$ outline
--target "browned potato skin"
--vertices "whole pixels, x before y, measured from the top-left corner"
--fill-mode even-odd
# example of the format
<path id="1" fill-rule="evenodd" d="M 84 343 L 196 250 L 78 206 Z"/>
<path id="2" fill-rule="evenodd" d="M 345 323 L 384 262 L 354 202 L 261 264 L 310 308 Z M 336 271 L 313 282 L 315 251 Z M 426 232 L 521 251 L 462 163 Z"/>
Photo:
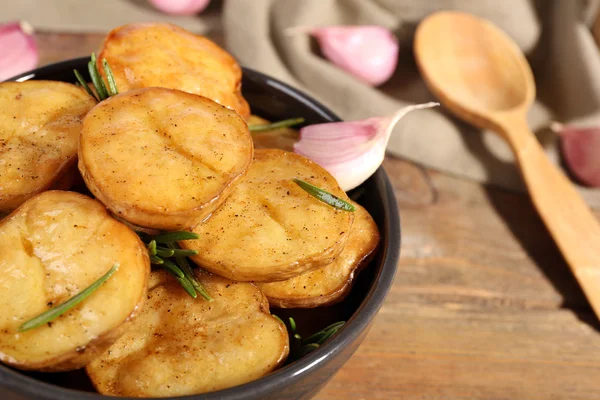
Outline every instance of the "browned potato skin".
<path id="1" fill-rule="evenodd" d="M 196 276 L 213 298 L 213 302 L 191 298 L 173 277 L 161 270 L 151 273 L 147 303 L 129 331 L 102 355 L 89 364 L 86 370 L 98 393 L 113 396 L 149 397 L 169 397 L 205 393 L 238 385 L 260 378 L 283 364 L 289 352 L 288 334 L 284 325 L 270 314 L 268 302 L 260 290 L 251 283 L 235 282 L 197 270 Z"/>
<path id="2" fill-rule="evenodd" d="M 293 182 L 294 177 L 303 179 L 345 200 L 350 200 L 330 174 L 311 160 L 294 153 L 273 149 L 257 149 L 252 163 L 247 174 L 220 208 L 215 211 L 210 218 L 191 229 L 200 236 L 200 239 L 180 242 L 181 247 L 198 251 L 198 255 L 191 257 L 194 262 L 207 270 L 230 279 L 240 281 L 269 282 L 286 280 L 307 271 L 329 264 L 341 251 L 348 237 L 354 214 L 336 209 L 313 197 Z"/>
<path id="3" fill-rule="evenodd" d="M 245 121 L 233 111 L 207 98 L 177 90 L 162 88 L 143 88 L 116 95 L 98 104 L 85 118 L 79 144 L 79 170 L 89 190 L 118 217 L 140 227 L 164 230 L 188 229 L 217 209 L 232 191 L 236 182 L 245 175 L 253 157 L 253 143 Z"/>
<path id="4" fill-rule="evenodd" d="M 48 216 L 38 216 L 39 211 L 50 212 L 77 210 L 93 214 L 94 221 L 102 220 L 101 224 L 93 226 L 60 226 L 61 222 L 51 224 L 47 229 L 58 229 L 64 233 L 68 230 L 77 235 L 67 239 L 54 231 L 45 234 L 49 241 L 64 243 L 66 255 L 51 255 L 56 260 L 43 261 L 37 253 L 37 245 L 34 241 L 32 250 L 19 250 L 33 252 L 45 269 L 45 294 L 41 295 L 35 291 L 37 287 L 27 292 L 27 296 L 43 296 L 44 307 L 24 311 L 25 304 L 21 303 L 17 309 L 22 313 L 16 320 L 0 311 L 0 361 L 19 369 L 52 372 L 68 371 L 81 368 L 104 351 L 126 331 L 144 303 L 150 270 L 150 265 L 147 249 L 135 233 L 109 216 L 102 204 L 82 194 L 60 191 L 46 191 L 30 199 L 0 222 L 0 247 L 10 241 L 11 249 L 3 249 L 0 255 L 0 268 L 6 268 L 5 257 L 13 257 L 17 245 L 11 239 L 11 229 L 29 229 L 26 233 L 21 233 L 21 242 L 34 240 L 34 235 L 42 235 L 41 229 L 46 229 Z M 62 303 L 92 283 L 101 275 L 101 271 L 93 271 L 94 275 L 90 276 L 80 269 L 57 272 L 52 266 L 53 262 L 87 256 L 92 244 L 98 247 L 98 241 L 102 241 L 104 247 L 94 251 L 100 251 L 108 258 L 117 253 L 115 259 L 126 260 L 111 278 L 80 304 L 48 325 L 44 325 L 20 334 L 15 330 L 24 322 L 47 310 L 46 303 L 58 304 Z M 73 344 L 68 350 L 57 353 L 52 343 L 53 330 L 73 327 L 72 336 L 67 333 L 69 340 L 79 340 L 90 329 L 99 329 L 92 325 L 81 323 L 81 313 L 92 310 L 85 307 L 114 306 L 113 300 L 105 301 L 103 296 L 111 297 L 125 286 L 138 291 L 137 298 L 130 303 L 134 306 L 123 314 L 122 310 L 112 310 L 124 315 L 122 319 L 112 320 L 114 314 L 108 318 L 99 317 L 103 322 L 115 324 L 109 328 L 102 326 L 98 333 L 86 343 Z M 17 346 L 23 351 L 36 347 L 44 348 L 48 355 L 36 361 L 30 356 L 28 360 L 16 355 Z M 66 286 L 76 285 L 79 289 L 72 293 L 56 287 L 55 279 Z M 6 285 L 11 273 L 3 270 L 4 277 L 0 277 L 0 287 Z M 28 274 L 32 280 L 40 273 L 31 270 Z M 80 267 L 84 264 L 80 260 L 68 263 Z M 25 218 L 25 228 L 19 228 L 11 225 L 20 224 Z M 78 236 L 85 238 L 88 234 L 97 239 L 73 239 Z M 60 272 L 69 277 L 67 281 L 61 280 Z M 81 246 L 81 252 L 75 251 L 72 246 Z M 5 301 L 24 301 L 13 297 Z M 101 257 L 92 253 L 91 258 Z M 132 282 L 131 277 L 141 278 Z M 17 341 L 20 345 L 9 345 Z M 109 261 L 105 269 L 110 268 Z M 65 263 L 62 268 L 69 268 Z"/>
<path id="5" fill-rule="evenodd" d="M 67 188 L 64 184 L 69 182 L 61 179 L 68 176 L 70 170 L 76 163 L 78 137 L 81 129 L 83 117 L 96 103 L 83 89 L 68 83 L 53 81 L 0 82 L 0 211 L 10 212 L 34 195 L 50 188 Z"/>
<path id="6" fill-rule="evenodd" d="M 241 94 L 241 82 L 242 74 L 240 66 L 232 56 L 207 38 L 193 34 L 177 26 L 164 23 L 134 23 L 115 28 L 108 34 L 101 48 L 98 60 L 98 67 L 101 72 L 101 59 L 106 58 L 114 75 L 119 92 L 146 87 L 162 87 L 176 89 L 204 96 L 234 110 L 246 120 L 250 114 L 249 105 Z"/>
<path id="7" fill-rule="evenodd" d="M 378 228 L 369 213 L 359 204 L 351 202 L 356 208 L 354 220 L 348 240 L 339 256 L 329 265 L 305 273 L 285 281 L 269 283 L 256 283 L 267 297 L 271 306 L 281 308 L 311 308 L 332 305 L 344 299 L 351 289 L 355 277 L 360 270 L 368 265 L 374 255 L 380 239 Z"/>

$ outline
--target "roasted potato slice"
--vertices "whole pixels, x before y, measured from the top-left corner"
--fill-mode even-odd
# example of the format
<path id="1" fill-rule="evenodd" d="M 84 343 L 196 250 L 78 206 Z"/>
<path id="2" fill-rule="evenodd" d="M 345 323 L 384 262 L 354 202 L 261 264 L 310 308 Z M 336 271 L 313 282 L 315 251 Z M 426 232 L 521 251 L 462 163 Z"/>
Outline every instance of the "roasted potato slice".
<path id="1" fill-rule="evenodd" d="M 245 174 L 252 159 L 253 143 L 245 121 L 233 111 L 207 98 L 172 89 L 158 88 L 144 88 L 123 93 L 103 101 L 91 110 L 84 120 L 79 149 L 79 169 L 90 191 L 114 213 L 124 220 L 141 227 L 169 230 L 184 229 L 210 214 L 222 203 L 233 188 L 235 182 Z"/>
<path id="2" fill-rule="evenodd" d="M 86 196 L 74 192 L 48 191 L 31 198 L 0 223 L 0 361 L 17 368 L 28 370 L 59 371 L 81 368 L 115 341 L 127 328 L 129 320 L 133 317 L 145 298 L 150 265 L 146 248 L 134 232 L 109 216 L 102 204 Z M 73 309 L 47 324 L 25 332 L 16 331 L 23 323 L 48 310 L 51 306 L 63 303 L 87 287 L 107 272 L 117 262 L 121 266 L 109 280 Z"/>
<path id="3" fill-rule="evenodd" d="M 367 210 L 356 203 L 352 202 L 356 208 L 354 221 L 347 241 L 342 251 L 334 261 L 326 266 L 307 272 L 285 281 L 269 283 L 256 283 L 267 297 L 271 306 L 281 308 L 311 308 L 334 304 L 342 300 L 349 293 L 356 273 L 370 262 L 380 238 L 378 228 Z"/>
<path id="4" fill-rule="evenodd" d="M 87 366 L 87 372 L 97 390 L 102 394 L 114 396 L 148 397 L 181 396 L 214 391 L 238 385 L 260 378 L 276 368 L 284 362 L 289 351 L 288 336 L 285 326 L 270 314 L 267 300 L 257 287 L 250 283 L 235 282 L 203 272 L 197 272 L 198 279 L 216 301 L 211 302 L 191 298 L 174 278 L 162 271 L 157 271 L 152 273 L 147 303 L 130 330 L 103 354 Z"/>
<path id="5" fill-rule="evenodd" d="M 16 208 L 26 200 L 38 193 L 50 188 L 66 174 L 76 161 L 78 138 L 81 130 L 83 117 L 96 103 L 83 89 L 67 83 L 52 81 L 0 82 L 0 211 L 10 211 Z"/>
<path id="6" fill-rule="evenodd" d="M 248 118 L 250 113 L 248 104 L 241 94 L 241 68 L 232 56 L 207 38 L 193 34 L 177 26 L 164 23 L 136 23 L 119 27 L 110 32 L 103 43 L 98 59 L 99 67 L 102 59 L 106 58 L 114 75 L 118 88 L 121 92 L 144 87 L 162 87 L 176 89 L 204 96 L 234 110 L 244 118 Z"/>
<path id="7" fill-rule="evenodd" d="M 260 149 L 255 152 L 254 160 L 245 178 L 235 187 L 232 194 L 218 210 L 207 220 L 192 228 L 201 238 L 180 243 L 184 248 L 197 250 L 199 255 L 191 257 L 197 264 L 214 273 L 238 281 L 276 281 L 288 279 L 303 272 L 329 264 L 342 250 L 352 225 L 353 213 L 336 209 L 314 198 L 293 182 L 294 178 L 303 179 L 343 199 L 348 199 L 333 177 L 317 164 L 297 154 L 273 149 Z"/>

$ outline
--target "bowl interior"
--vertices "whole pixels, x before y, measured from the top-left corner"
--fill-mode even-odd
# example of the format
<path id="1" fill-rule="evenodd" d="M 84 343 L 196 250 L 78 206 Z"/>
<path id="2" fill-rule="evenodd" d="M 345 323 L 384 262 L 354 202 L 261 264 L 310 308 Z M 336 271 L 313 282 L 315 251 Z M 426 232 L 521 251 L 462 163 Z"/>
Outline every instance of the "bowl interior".
<path id="1" fill-rule="evenodd" d="M 233 388 L 199 396 L 187 396 L 191 399 L 236 399 L 263 398 L 277 386 L 291 384 L 316 371 L 364 336 L 383 301 L 392 283 L 399 255 L 400 239 L 400 228 L 396 202 L 385 172 L 380 168 L 369 180 L 349 194 L 351 198 L 361 204 L 371 213 L 379 228 L 382 239 L 376 255 L 370 265 L 359 274 L 349 295 L 341 302 L 333 306 L 313 309 L 272 309 L 272 313 L 284 319 L 290 316 L 297 320 L 299 333 L 304 336 L 340 320 L 348 321 L 345 327 L 333 338 L 316 350 L 296 362 L 287 365 L 266 377 L 250 383 Z M 254 114 L 272 120 L 277 120 L 296 117 L 304 117 L 307 124 L 339 121 L 338 117 L 319 103 L 289 86 L 258 72 L 244 68 L 242 88 Z M 105 397 L 95 394 L 88 378 L 82 370 L 63 373 L 49 373 L 22 372 L 0 365 L 0 389 L 3 385 L 28 398 L 62 399 L 71 398 L 100 399 Z M 73 69 L 77 69 L 87 78 L 87 58 L 81 58 L 47 66 L 14 78 L 17 82 L 31 79 L 75 82 Z"/>

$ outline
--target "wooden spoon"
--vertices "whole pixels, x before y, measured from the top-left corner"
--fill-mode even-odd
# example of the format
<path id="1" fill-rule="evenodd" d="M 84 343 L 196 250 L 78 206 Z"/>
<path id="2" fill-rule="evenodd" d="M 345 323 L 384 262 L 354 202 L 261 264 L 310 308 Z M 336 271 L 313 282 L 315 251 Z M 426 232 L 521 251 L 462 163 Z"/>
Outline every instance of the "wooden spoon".
<path id="1" fill-rule="evenodd" d="M 549 161 L 537 139 L 527 126 L 526 114 L 535 96 L 535 86 L 532 72 L 524 56 L 516 44 L 503 32 L 488 21 L 461 12 L 439 12 L 428 17 L 419 26 L 416 33 L 414 48 L 417 63 L 430 90 L 441 100 L 442 104 L 462 119 L 480 128 L 490 129 L 500 134 L 511 146 L 532 199 L 540 215 L 586 295 L 597 317 L 600 317 L 600 225 L 586 204 L 563 173 Z"/>

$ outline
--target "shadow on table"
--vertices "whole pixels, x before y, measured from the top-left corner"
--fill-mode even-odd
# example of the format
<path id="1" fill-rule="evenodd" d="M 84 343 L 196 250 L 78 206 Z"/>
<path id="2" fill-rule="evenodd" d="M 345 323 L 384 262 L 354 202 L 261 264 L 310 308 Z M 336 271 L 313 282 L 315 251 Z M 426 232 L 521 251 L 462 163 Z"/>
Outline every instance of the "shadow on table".
<path id="1" fill-rule="evenodd" d="M 563 301 L 560 307 L 572 310 L 582 321 L 600 332 L 600 325 L 570 269 L 546 228 L 529 198 L 525 201 L 526 194 L 522 194 L 499 187 L 486 186 L 486 194 L 491 204 L 506 223 L 511 232 L 521 245 L 528 255 L 532 259 L 554 287 L 561 294 Z M 479 156 L 489 174 L 506 170 L 506 162 L 490 156 L 482 140 L 483 136 L 476 133 L 479 140 L 465 141 L 474 155 Z"/>

